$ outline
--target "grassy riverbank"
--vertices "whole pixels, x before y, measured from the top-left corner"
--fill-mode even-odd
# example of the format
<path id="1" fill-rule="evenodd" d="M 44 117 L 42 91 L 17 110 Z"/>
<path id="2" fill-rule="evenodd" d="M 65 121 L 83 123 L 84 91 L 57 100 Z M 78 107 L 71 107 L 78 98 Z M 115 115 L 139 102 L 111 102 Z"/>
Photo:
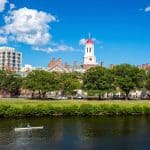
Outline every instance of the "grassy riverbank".
<path id="1" fill-rule="evenodd" d="M 81 100 L 83 101 L 75 100 L 65 100 L 57 101 L 59 100 L 53 101 L 26 100 L 20 99 L 0 99 L 0 117 L 26 117 L 30 116 L 34 117 L 51 116 L 90 116 L 111 115 L 135 115 L 139 114 L 142 115 L 146 114 L 150 115 L 150 101 L 89 101 Z"/>

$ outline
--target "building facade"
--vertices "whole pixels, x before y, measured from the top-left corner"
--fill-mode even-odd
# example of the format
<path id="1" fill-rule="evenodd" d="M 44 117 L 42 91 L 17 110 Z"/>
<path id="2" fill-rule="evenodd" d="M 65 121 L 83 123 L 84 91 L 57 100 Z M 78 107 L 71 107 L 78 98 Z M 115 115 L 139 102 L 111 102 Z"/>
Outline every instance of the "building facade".
<path id="1" fill-rule="evenodd" d="M 72 72 L 72 67 L 71 69 L 70 64 L 66 63 L 64 65 L 61 58 L 57 59 L 54 58 L 49 62 L 48 67 L 48 71 L 51 72 L 59 72 L 63 73 L 68 72 Z"/>
<path id="2" fill-rule="evenodd" d="M 20 52 L 16 52 L 14 48 L 8 47 L 0 47 L 0 69 L 3 70 L 7 70 L 12 71 L 19 72 L 21 71 L 22 63 L 22 53 Z"/>

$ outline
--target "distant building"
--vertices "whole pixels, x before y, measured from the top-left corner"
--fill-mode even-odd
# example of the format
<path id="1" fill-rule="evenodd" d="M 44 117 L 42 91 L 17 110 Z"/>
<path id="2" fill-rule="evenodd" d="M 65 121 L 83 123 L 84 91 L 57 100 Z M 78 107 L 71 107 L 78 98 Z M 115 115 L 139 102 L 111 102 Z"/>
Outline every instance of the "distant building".
<path id="1" fill-rule="evenodd" d="M 94 54 L 94 42 L 90 37 L 86 40 L 85 47 L 85 51 L 83 59 L 83 63 L 84 64 L 80 65 L 79 66 L 77 61 L 74 61 L 74 63 L 72 67 L 71 66 L 71 65 L 67 63 L 63 64 L 61 58 L 57 59 L 54 58 L 49 62 L 48 67 L 48 71 L 52 72 L 56 71 L 54 72 L 71 72 L 75 71 L 80 72 L 84 72 L 92 67 L 94 67 L 98 65 L 96 61 L 96 58 Z"/>
<path id="2" fill-rule="evenodd" d="M 114 64 L 110 64 L 109 68 L 112 69 L 113 69 L 115 65 Z"/>
<path id="3" fill-rule="evenodd" d="M 62 61 L 62 59 L 61 58 L 57 59 L 54 58 L 49 62 L 48 67 L 48 71 L 51 72 L 71 72 L 72 70 L 72 69 L 68 63 L 63 64 Z"/>
<path id="4" fill-rule="evenodd" d="M 0 47 L 0 69 L 3 70 L 7 70 L 12 71 L 19 72 L 21 71 L 22 61 L 22 53 L 20 52 L 16 52 L 14 48 L 8 47 Z"/>
<path id="5" fill-rule="evenodd" d="M 49 63 L 48 66 L 47 71 L 52 72 L 64 72 L 66 73 L 75 71 L 83 73 L 85 72 L 92 67 L 94 67 L 99 66 L 104 68 L 106 67 L 104 62 L 103 61 L 98 64 L 96 60 L 96 58 L 94 52 L 94 42 L 90 36 L 88 36 L 90 37 L 86 39 L 85 44 L 84 50 L 83 63 L 80 65 L 79 66 L 77 61 L 74 61 L 74 63 L 72 67 L 71 65 L 67 63 L 63 64 L 62 60 L 61 58 L 57 59 L 53 58 Z M 140 65 L 136 66 L 140 69 L 147 70 L 150 66 L 150 64 L 148 63 Z M 110 63 L 109 68 L 113 69 L 116 65 L 115 64 L 111 64 Z"/>

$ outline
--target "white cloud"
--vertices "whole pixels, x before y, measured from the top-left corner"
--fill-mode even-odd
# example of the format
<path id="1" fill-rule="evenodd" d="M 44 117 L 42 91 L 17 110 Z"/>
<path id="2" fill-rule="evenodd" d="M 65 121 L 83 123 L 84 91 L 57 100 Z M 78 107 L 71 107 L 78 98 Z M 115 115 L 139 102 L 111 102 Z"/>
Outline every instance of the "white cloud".
<path id="1" fill-rule="evenodd" d="M 15 4 L 11 3 L 10 4 L 10 10 L 14 9 L 15 8 Z"/>
<path id="2" fill-rule="evenodd" d="M 79 41 L 79 45 L 85 45 L 86 41 L 87 40 L 83 38 Z"/>
<path id="3" fill-rule="evenodd" d="M 10 9 L 7 16 L 4 17 L 5 22 L 4 26 L 0 28 L 0 44 L 4 44 L 10 41 L 14 41 L 20 43 L 31 45 L 33 50 L 49 53 L 60 51 L 72 51 L 76 50 L 72 47 L 67 45 L 62 42 L 58 43 L 52 41 L 52 36 L 50 33 L 50 23 L 57 21 L 55 16 L 51 15 L 51 14 L 33 9 L 29 9 L 25 7 L 20 9 L 16 10 L 14 4 L 10 4 Z"/>
<path id="4" fill-rule="evenodd" d="M 150 10 L 150 6 L 149 6 L 145 8 L 145 12 L 149 12 Z"/>
<path id="5" fill-rule="evenodd" d="M 17 10 L 13 10 L 9 12 L 9 15 L 5 16 L 5 23 L 6 25 L 2 28 L 7 36 L 8 36 L 9 40 L 15 41 L 31 45 L 43 45 L 48 43 L 52 36 L 51 35 L 49 32 L 50 28 L 49 23 L 56 21 L 56 20 L 55 16 L 52 15 L 42 11 L 38 11 L 34 9 L 29 9 L 25 7 Z"/>
<path id="6" fill-rule="evenodd" d="M 7 2 L 7 0 L 0 0 L 0 12 L 3 12 L 5 8 L 5 6 Z"/>
<path id="7" fill-rule="evenodd" d="M 0 36 L 0 46 L 2 44 L 6 44 L 7 42 L 7 38 L 6 37 Z"/>
<path id="8" fill-rule="evenodd" d="M 63 44 L 64 45 L 59 44 L 61 45 L 56 45 L 53 47 L 54 46 L 44 47 L 46 48 L 40 47 L 33 47 L 33 50 L 40 51 L 44 52 L 49 53 L 60 51 L 68 51 L 66 50 L 70 51 L 74 51 L 74 48 L 70 46 Z"/>

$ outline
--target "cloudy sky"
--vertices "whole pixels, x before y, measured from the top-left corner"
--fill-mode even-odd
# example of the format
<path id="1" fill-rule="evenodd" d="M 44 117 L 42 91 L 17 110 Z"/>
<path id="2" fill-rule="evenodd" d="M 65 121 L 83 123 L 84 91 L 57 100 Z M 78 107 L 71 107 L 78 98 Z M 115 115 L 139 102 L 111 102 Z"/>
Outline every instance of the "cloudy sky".
<path id="1" fill-rule="evenodd" d="M 83 45 L 90 31 L 92 37 L 95 42 L 95 53 L 98 62 L 104 61 L 107 66 L 112 63 L 115 64 L 125 63 L 136 64 L 150 63 L 150 0 L 138 0 L 134 1 L 128 0 L 91 0 L 93 1 L 85 0 L 37 0 L 0 0 L 0 46 L 9 46 L 15 48 L 23 53 L 23 64 L 30 64 L 34 66 L 46 66 L 51 58 L 62 58 L 64 62 L 68 62 L 72 64 L 74 60 L 78 60 L 81 64 L 84 52 Z"/>

